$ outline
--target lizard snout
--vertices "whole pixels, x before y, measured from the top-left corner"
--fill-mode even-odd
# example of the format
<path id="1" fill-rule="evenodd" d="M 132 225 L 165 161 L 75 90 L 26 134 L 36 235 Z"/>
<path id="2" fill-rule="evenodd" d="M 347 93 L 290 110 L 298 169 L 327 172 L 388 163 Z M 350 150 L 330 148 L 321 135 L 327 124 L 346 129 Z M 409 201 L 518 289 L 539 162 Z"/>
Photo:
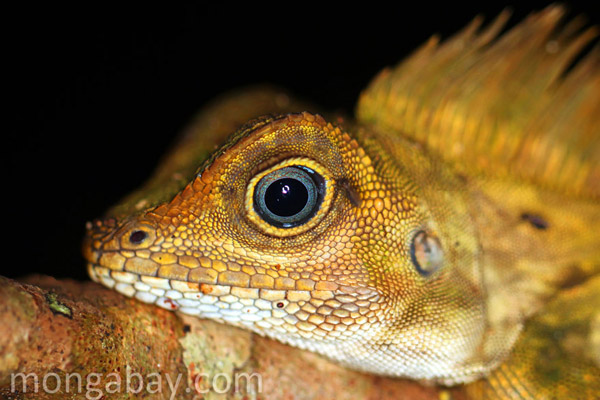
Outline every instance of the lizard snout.
<path id="1" fill-rule="evenodd" d="M 87 222 L 85 236 L 82 247 L 82 253 L 92 268 L 102 267 L 114 271 L 126 271 L 152 275 L 156 268 L 151 271 L 141 266 L 148 257 L 149 247 L 156 244 L 156 228 L 146 223 L 133 219 L 119 223 L 113 218 Z"/>

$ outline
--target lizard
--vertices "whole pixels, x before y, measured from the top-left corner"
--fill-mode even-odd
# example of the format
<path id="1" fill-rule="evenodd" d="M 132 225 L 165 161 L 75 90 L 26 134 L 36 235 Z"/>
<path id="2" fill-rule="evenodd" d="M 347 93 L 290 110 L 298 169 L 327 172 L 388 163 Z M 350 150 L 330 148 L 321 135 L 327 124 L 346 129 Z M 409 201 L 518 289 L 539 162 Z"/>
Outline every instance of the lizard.
<path id="1" fill-rule="evenodd" d="M 600 391 L 600 210 L 600 53 L 596 46 L 577 62 L 573 61 L 596 36 L 596 28 L 582 29 L 579 19 L 559 28 L 565 10 L 552 5 L 501 34 L 509 15 L 505 11 L 483 29 L 481 17 L 445 42 L 435 36 L 394 68 L 385 68 L 359 96 L 354 119 L 320 112 L 276 89 L 258 88 L 232 94 L 207 107 L 184 133 L 148 182 L 98 219 L 88 223 L 83 248 L 90 278 L 127 296 L 192 315 L 234 325 L 322 355 L 349 368 L 374 374 L 413 379 L 429 384 L 459 387 L 468 398 L 591 398 Z"/>

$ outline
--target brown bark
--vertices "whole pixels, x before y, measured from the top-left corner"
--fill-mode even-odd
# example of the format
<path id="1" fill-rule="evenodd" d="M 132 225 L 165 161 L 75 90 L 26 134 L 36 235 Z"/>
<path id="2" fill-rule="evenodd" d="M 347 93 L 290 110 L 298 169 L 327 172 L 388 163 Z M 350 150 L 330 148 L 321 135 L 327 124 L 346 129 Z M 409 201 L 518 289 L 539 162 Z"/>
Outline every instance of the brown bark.
<path id="1" fill-rule="evenodd" d="M 133 398 L 156 399 L 254 399 L 437 399 L 445 395 L 441 390 L 404 380 L 378 377 L 347 370 L 314 354 L 290 347 L 233 327 L 178 314 L 128 298 L 91 282 L 59 281 L 49 277 L 32 276 L 19 283 L 0 276 L 0 396 L 9 399 L 124 399 Z M 18 373 L 29 374 L 27 392 L 23 392 L 23 376 Z M 36 394 L 34 374 L 39 381 Z M 142 378 L 141 390 L 137 393 L 140 381 L 137 374 Z"/>

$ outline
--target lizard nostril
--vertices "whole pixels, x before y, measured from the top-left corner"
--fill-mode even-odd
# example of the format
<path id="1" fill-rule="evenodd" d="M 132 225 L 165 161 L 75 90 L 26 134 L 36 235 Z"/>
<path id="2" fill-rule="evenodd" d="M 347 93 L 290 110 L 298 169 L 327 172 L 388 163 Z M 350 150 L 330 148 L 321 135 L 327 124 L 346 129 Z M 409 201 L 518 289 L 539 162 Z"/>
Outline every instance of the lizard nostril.
<path id="1" fill-rule="evenodd" d="M 149 247 L 156 240 L 156 232 L 155 228 L 141 222 L 137 219 L 126 222 L 122 225 L 116 233 L 119 243 L 115 246 L 128 250 L 138 250 Z"/>
<path id="2" fill-rule="evenodd" d="M 129 241 L 133 244 L 139 244 L 143 242 L 147 237 L 148 236 L 146 232 L 139 230 L 132 232 L 129 238 Z"/>

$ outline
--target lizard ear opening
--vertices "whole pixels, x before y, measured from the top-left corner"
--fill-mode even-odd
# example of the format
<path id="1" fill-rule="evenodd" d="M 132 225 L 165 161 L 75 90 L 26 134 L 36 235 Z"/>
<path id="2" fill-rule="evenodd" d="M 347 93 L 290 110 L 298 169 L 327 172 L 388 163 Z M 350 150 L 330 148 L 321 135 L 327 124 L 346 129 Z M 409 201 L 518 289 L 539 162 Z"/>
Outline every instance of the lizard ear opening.
<path id="1" fill-rule="evenodd" d="M 305 232 L 318 224 L 326 214 L 331 204 L 335 185 L 331 176 L 320 164 L 308 158 L 297 157 L 288 159 L 256 174 L 249 182 L 246 190 L 245 203 L 245 208 L 248 218 L 260 229 L 268 234 L 281 237 L 286 237 L 295 235 Z"/>
<path id="2" fill-rule="evenodd" d="M 410 247 L 410 251 L 411 261 L 420 275 L 427 277 L 431 275 L 442 267 L 444 262 L 444 253 L 439 239 L 434 235 L 420 229 L 413 237 Z"/>

